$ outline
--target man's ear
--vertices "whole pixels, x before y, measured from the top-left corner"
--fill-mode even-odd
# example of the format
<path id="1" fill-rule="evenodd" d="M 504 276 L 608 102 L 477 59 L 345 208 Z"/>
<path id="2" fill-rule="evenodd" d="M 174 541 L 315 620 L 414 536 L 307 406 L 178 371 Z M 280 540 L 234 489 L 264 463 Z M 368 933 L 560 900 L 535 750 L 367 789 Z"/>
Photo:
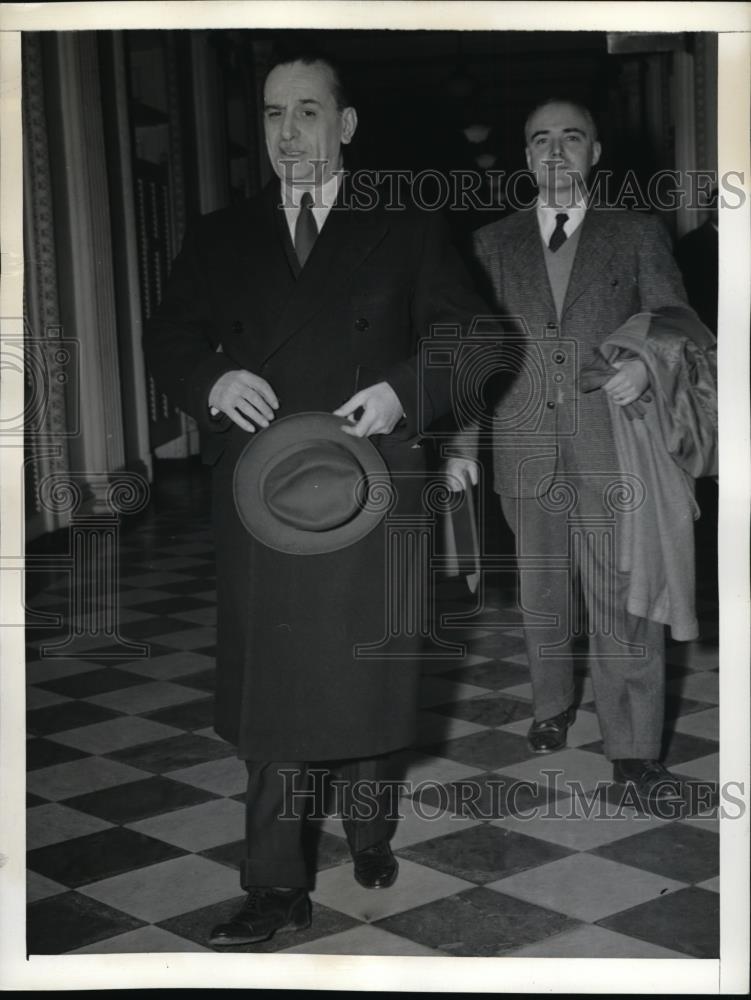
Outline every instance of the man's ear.
<path id="1" fill-rule="evenodd" d="M 525 146 L 525 154 L 527 166 L 529 170 L 532 170 L 531 154 L 530 150 L 528 146 Z"/>
<path id="2" fill-rule="evenodd" d="M 601 154 L 601 145 L 598 141 L 594 141 L 592 149 L 592 166 L 596 165 L 599 162 Z"/>
<path id="3" fill-rule="evenodd" d="M 355 133 L 357 127 L 358 121 L 356 110 L 352 107 L 343 108 L 342 115 L 342 143 L 346 144 L 350 143 Z"/>

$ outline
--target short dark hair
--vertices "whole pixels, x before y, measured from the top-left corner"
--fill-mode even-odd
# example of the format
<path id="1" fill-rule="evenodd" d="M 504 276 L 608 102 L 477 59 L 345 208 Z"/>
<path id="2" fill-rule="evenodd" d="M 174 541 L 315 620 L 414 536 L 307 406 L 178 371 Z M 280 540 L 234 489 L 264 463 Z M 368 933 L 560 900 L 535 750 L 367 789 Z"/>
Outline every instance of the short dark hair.
<path id="1" fill-rule="evenodd" d="M 332 92 L 339 111 L 351 106 L 350 94 L 344 73 L 339 63 L 326 53 L 310 50 L 302 50 L 298 52 L 285 53 L 278 58 L 270 68 L 267 77 L 275 69 L 280 66 L 287 66 L 297 62 L 307 66 L 319 63 L 325 66 L 330 71 L 332 79 Z"/>
<path id="2" fill-rule="evenodd" d="M 558 104 L 563 104 L 571 106 L 581 113 L 587 122 L 592 134 L 593 141 L 598 139 L 598 131 L 596 122 L 592 113 L 587 106 L 576 100 L 563 96 L 554 96 L 546 99 L 536 105 L 528 114 L 525 120 L 524 127 L 524 132 L 525 144 L 527 141 L 527 131 L 532 117 L 539 111 L 551 105 Z"/>

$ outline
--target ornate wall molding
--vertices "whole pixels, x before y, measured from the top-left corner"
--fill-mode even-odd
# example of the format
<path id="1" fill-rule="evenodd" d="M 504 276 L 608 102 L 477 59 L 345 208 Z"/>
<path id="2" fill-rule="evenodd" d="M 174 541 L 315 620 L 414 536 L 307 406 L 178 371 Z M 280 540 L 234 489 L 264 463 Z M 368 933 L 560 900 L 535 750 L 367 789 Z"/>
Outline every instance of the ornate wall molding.
<path id="1" fill-rule="evenodd" d="M 57 529 L 68 523 L 65 512 L 51 510 L 40 502 L 39 483 L 49 476 L 63 474 L 68 468 L 66 387 L 69 383 L 66 356 L 60 350 L 61 321 L 58 292 L 52 183 L 44 95 L 44 75 L 40 35 L 26 32 L 22 37 L 22 50 L 24 198 L 25 324 L 18 332 L 23 339 L 24 366 L 26 387 L 25 423 L 25 509 L 28 539 Z"/>

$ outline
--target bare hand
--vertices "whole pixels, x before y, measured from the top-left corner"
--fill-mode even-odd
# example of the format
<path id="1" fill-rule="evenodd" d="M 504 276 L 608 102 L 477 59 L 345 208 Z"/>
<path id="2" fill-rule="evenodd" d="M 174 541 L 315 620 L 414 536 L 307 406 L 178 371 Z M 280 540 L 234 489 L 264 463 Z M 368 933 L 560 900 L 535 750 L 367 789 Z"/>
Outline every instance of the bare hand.
<path id="1" fill-rule="evenodd" d="M 475 487 L 478 482 L 478 463 L 471 459 L 459 457 L 453 457 L 448 459 L 444 467 L 443 472 L 449 489 L 453 492 L 465 492 L 467 480 Z"/>
<path id="2" fill-rule="evenodd" d="M 625 406 L 641 397 L 649 385 L 649 376 L 645 363 L 639 359 L 613 362 L 613 366 L 619 371 L 604 384 L 603 388 L 613 402 L 619 406 Z"/>
<path id="3" fill-rule="evenodd" d="M 365 437 L 375 434 L 390 434 L 403 415 L 401 402 L 392 387 L 386 382 L 380 382 L 358 392 L 333 413 L 337 416 L 346 417 L 351 423 L 342 428 L 344 432 L 352 436 Z M 362 407 L 363 412 L 359 420 L 355 421 L 354 412 Z"/>
<path id="4" fill-rule="evenodd" d="M 275 417 L 274 411 L 279 405 L 277 397 L 270 385 L 262 378 L 246 370 L 229 371 L 221 376 L 212 388 L 209 397 L 209 406 L 227 415 L 232 421 L 245 430 L 255 433 L 256 425 L 266 428 Z"/>

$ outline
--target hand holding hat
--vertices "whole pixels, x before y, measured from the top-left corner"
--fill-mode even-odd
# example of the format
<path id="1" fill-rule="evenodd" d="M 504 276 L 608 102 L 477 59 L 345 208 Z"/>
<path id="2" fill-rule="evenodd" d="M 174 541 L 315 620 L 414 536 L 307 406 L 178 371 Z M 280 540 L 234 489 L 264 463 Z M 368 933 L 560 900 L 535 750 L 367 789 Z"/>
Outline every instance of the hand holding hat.
<path id="1" fill-rule="evenodd" d="M 398 396 L 389 383 L 384 381 L 368 387 L 358 392 L 334 412 L 334 416 L 347 417 L 353 422 L 351 426 L 344 426 L 343 429 L 346 434 L 357 437 L 366 437 L 376 434 L 390 434 L 403 416 L 403 408 Z M 358 420 L 355 420 L 354 412 L 362 408 L 363 412 Z"/>

